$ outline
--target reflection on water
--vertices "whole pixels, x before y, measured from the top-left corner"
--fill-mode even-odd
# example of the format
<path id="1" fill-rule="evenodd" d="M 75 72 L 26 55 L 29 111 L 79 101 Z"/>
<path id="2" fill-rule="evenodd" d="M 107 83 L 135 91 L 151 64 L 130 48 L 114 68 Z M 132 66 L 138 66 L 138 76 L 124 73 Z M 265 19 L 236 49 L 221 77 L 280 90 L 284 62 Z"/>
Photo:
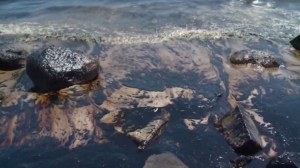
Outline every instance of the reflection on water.
<path id="1" fill-rule="evenodd" d="M 50 94 L 40 95 L 28 92 L 28 79 L 22 69 L 17 71 L 1 72 L 1 94 L 3 95 L 1 113 L 1 146 L 3 151 L 13 148 L 24 148 L 29 150 L 34 147 L 24 147 L 46 143 L 51 139 L 57 148 L 82 149 L 89 148 L 84 146 L 106 145 L 107 150 L 112 152 L 108 160 L 115 159 L 114 154 L 123 152 L 118 149 L 136 148 L 122 130 L 144 127 L 148 123 L 163 110 L 167 110 L 171 114 L 170 122 L 161 137 L 150 146 L 141 157 L 164 150 L 175 152 L 190 166 L 205 165 L 227 167 L 230 160 L 235 159 L 235 155 L 220 135 L 215 130 L 209 118 L 223 115 L 231 109 L 228 99 L 232 97 L 244 105 L 259 125 L 263 135 L 273 139 L 272 143 L 277 145 L 276 152 L 280 154 L 285 150 L 296 152 L 297 145 L 291 149 L 288 145 L 293 143 L 294 136 L 287 136 L 283 133 L 278 134 L 278 129 L 272 121 L 272 113 L 265 112 L 273 109 L 272 104 L 276 102 L 282 103 L 281 96 L 294 97 L 299 94 L 299 87 L 290 76 L 299 79 L 298 75 L 289 69 L 288 61 L 281 63 L 285 66 L 278 69 L 263 69 L 254 65 L 234 66 L 229 63 L 229 55 L 239 49 L 246 49 L 263 43 L 259 41 L 246 42 L 241 39 L 229 38 L 221 38 L 209 40 L 175 40 L 151 44 L 128 44 L 107 46 L 100 54 L 101 76 L 98 81 L 85 85 L 74 86 L 62 90 L 54 95 Z M 275 58 L 292 59 L 293 55 L 287 55 L 289 48 L 283 49 L 275 44 L 268 47 L 281 52 L 273 53 Z M 45 42 L 68 46 L 77 46 L 75 41 Z M 208 157 L 203 157 L 211 150 L 203 148 L 204 144 L 216 151 Z M 126 140 L 124 144 L 115 140 L 115 136 L 120 136 Z M 189 147 L 191 142 L 199 147 L 198 151 Z M 4 162 L 8 165 L 17 165 L 28 161 L 17 163 Z M 40 42 L 29 42 L 34 46 L 41 46 Z M 258 160 L 251 163 L 260 165 L 265 163 Z M 292 67 L 298 64 L 300 60 L 294 59 Z M 141 153 L 134 152 L 129 154 L 135 157 Z M 7 156 L 15 155 L 13 151 L 10 152 Z M 80 152 L 75 156 L 81 158 Z M 224 152 L 231 153 L 224 156 Z M 178 139 L 178 134 L 183 135 Z M 288 108 L 292 110 L 296 106 Z M 212 144 L 210 138 L 214 139 Z M 102 162 L 112 165 L 112 163 Z M 126 158 L 130 160 L 135 158 Z"/>
<path id="2" fill-rule="evenodd" d="M 86 6 L 77 1 L 67 2 L 35 2 L 29 1 L 0 2 L 1 17 L 0 44 L 3 49 L 8 45 L 18 45 L 30 52 L 45 46 L 54 45 L 67 47 L 84 52 L 98 58 L 101 66 L 99 79 L 89 84 L 72 86 L 55 93 L 38 94 L 28 91 L 33 85 L 23 69 L 12 71 L 0 71 L 0 163 L 5 167 L 142 167 L 148 156 L 168 151 L 174 153 L 186 164 L 191 167 L 230 167 L 230 160 L 234 160 L 238 157 L 214 127 L 214 120 L 232 109 L 232 104 L 237 102 L 243 105 L 255 121 L 262 136 L 265 148 L 261 154 L 249 164 L 249 167 L 264 167 L 271 157 L 287 152 L 299 162 L 300 151 L 298 130 L 300 117 L 296 110 L 300 91 L 299 83 L 300 79 L 299 70 L 300 60 L 297 52 L 291 49 L 287 40 L 295 35 L 299 29 L 299 12 L 288 5 L 299 3 L 290 1 L 281 6 L 282 2 L 276 1 L 191 1 L 187 2 L 177 1 L 130 1 L 126 2 L 114 1 L 91 1 Z M 170 114 L 168 124 L 160 136 L 142 151 L 138 151 L 135 143 L 127 136 L 126 132 L 142 128 L 166 111 Z M 272 54 L 281 63 L 279 68 L 267 69 L 254 65 L 232 65 L 229 61 L 229 56 L 240 49 Z M 50 23 L 44 22 L 45 17 Z"/>

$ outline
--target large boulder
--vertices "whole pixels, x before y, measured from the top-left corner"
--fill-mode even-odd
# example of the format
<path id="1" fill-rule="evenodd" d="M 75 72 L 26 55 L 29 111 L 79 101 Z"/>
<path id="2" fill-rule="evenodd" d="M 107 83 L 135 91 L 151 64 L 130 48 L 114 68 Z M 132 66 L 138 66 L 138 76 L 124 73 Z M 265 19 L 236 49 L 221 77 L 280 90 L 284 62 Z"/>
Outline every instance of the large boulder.
<path id="1" fill-rule="evenodd" d="M 261 51 L 249 50 L 242 50 L 240 51 L 234 52 L 230 57 L 230 62 L 233 64 L 254 64 L 259 65 L 266 68 L 270 68 L 279 67 L 280 65 L 274 57 L 269 53 Z"/>
<path id="2" fill-rule="evenodd" d="M 15 70 L 24 67 L 26 58 L 28 55 L 28 53 L 24 50 L 17 48 L 10 48 L 6 49 L 1 49 L 0 52 L 0 70 L 6 70 L 4 71 L 11 70 Z"/>
<path id="3" fill-rule="evenodd" d="M 255 124 L 249 115 L 245 112 L 241 106 L 237 106 L 233 111 L 229 113 L 224 116 L 218 121 L 215 124 L 216 128 L 222 133 L 225 139 L 234 150 L 239 154 L 248 156 L 249 155 L 253 155 L 260 151 L 262 148 L 262 144 L 259 132 Z"/>
<path id="4" fill-rule="evenodd" d="M 48 48 L 30 55 L 27 60 L 26 71 L 28 75 L 33 82 L 34 86 L 33 90 L 37 92 L 45 92 L 54 91 L 76 84 L 80 84 L 89 82 L 95 79 L 98 75 L 99 63 L 98 61 L 87 56 L 73 51 L 71 49 L 52 46 Z"/>
<path id="5" fill-rule="evenodd" d="M 171 153 L 161 153 L 163 154 L 154 155 L 150 156 L 147 160 L 143 168 L 188 168 L 188 166 L 186 165 L 173 154 Z"/>
<path id="6" fill-rule="evenodd" d="M 298 36 L 291 40 L 290 43 L 296 50 L 300 50 L 300 35 L 298 35 Z"/>

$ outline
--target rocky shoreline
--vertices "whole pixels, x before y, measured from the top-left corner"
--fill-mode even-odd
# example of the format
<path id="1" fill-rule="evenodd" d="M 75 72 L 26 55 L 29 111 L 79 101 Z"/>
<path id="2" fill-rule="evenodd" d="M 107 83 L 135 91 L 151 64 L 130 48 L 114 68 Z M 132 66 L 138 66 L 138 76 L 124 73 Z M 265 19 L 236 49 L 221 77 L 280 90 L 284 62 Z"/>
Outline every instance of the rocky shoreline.
<path id="1" fill-rule="evenodd" d="M 101 144 L 107 142 L 99 125 L 111 125 L 116 132 L 130 138 L 137 143 L 138 149 L 146 151 L 151 142 L 157 141 L 167 128 L 169 123 L 178 112 L 166 111 L 165 108 L 171 105 L 176 106 L 176 100 L 196 100 L 204 105 L 215 104 L 220 99 L 227 103 L 231 104 L 228 109 L 223 109 L 222 113 L 211 113 L 202 119 L 184 119 L 184 122 L 192 132 L 199 124 L 207 125 L 212 119 L 215 129 L 232 148 L 236 152 L 237 158 L 231 162 L 231 167 L 243 167 L 260 157 L 268 161 L 267 168 L 278 167 L 298 167 L 287 155 L 278 155 L 276 149 L 271 148 L 277 154 L 273 155 L 266 152 L 269 147 L 262 137 L 258 128 L 257 122 L 252 114 L 245 110 L 247 103 L 238 100 L 230 101 L 235 83 L 225 83 L 215 66 L 211 66 L 211 51 L 203 47 L 186 45 L 180 42 L 170 44 L 169 48 L 174 47 L 185 46 L 178 51 L 170 50 L 164 50 L 158 47 L 148 51 L 149 57 L 139 58 L 139 49 L 143 50 L 148 47 L 141 46 L 129 48 L 111 49 L 109 57 L 102 66 L 102 60 L 81 52 L 74 49 L 57 46 L 48 46 L 30 53 L 26 49 L 14 48 L 4 48 L 0 50 L 0 66 L 3 77 L 1 81 L 1 94 L 0 98 L 3 111 L 9 112 L 10 108 L 16 107 L 26 111 L 24 107 L 31 108 L 38 117 L 38 121 L 41 129 L 39 133 L 39 137 L 50 137 L 60 140 L 64 146 L 68 144 L 71 149 L 87 144 L 91 141 Z M 139 89 L 124 85 L 132 83 L 125 80 L 132 73 L 121 69 L 133 70 L 137 67 L 151 67 L 161 63 L 163 68 L 178 68 L 180 72 L 190 72 L 184 68 L 190 67 L 197 72 L 209 83 L 219 82 L 218 86 L 223 93 L 218 93 L 214 95 L 201 96 L 197 90 L 188 88 L 188 84 L 182 87 L 174 86 L 169 86 L 166 80 L 162 91 Z M 250 64 L 263 67 L 267 69 L 278 68 L 283 64 L 268 52 L 253 50 L 241 50 L 232 53 L 223 63 L 229 62 L 233 65 L 240 64 Z M 21 116 L 29 115 L 29 111 L 21 114 L 17 114 L 12 117 L 1 116 L 0 122 L 3 127 L 0 131 L 2 138 L 0 142 L 2 148 L 13 145 L 17 142 L 21 144 L 29 139 L 39 138 L 29 135 L 22 136 L 20 132 L 17 139 L 14 135 L 21 122 L 26 125 Z M 159 167 L 189 167 L 170 152 L 149 157 L 145 164 L 144 168 Z M 127 126 L 125 121 L 126 115 L 123 109 L 132 110 L 138 108 L 153 108 L 154 116 L 145 123 Z M 33 83 L 32 88 L 25 89 L 16 85 L 16 80 L 22 80 L 21 74 L 12 73 L 19 70 L 24 72 L 26 77 Z M 297 50 L 297 40 L 299 36 L 290 42 Z M 171 57 L 166 57 L 170 52 L 177 57 L 176 61 Z M 138 57 L 129 64 L 123 60 Z M 185 54 L 191 56 L 191 61 L 181 57 Z M 171 80 L 178 76 L 174 75 L 168 78 L 172 84 L 177 83 Z M 164 56 L 158 61 L 154 54 L 160 54 Z M 105 75 L 101 74 L 101 68 L 108 69 Z M 201 54 L 205 53 L 204 58 L 198 57 L 195 53 Z M 71 136 L 76 137 L 72 142 L 68 141 Z M 117 85 L 113 89 L 108 85 Z M 161 78 L 167 74 L 159 74 Z M 136 48 L 137 52 L 129 51 Z M 115 84 L 118 79 L 121 83 Z M 203 109 L 212 109 L 210 106 Z M 23 106 L 18 106 L 21 101 Z M 114 63 L 113 67 L 108 63 Z M 92 117 L 97 116 L 97 120 Z M 130 56 L 126 57 L 127 52 Z M 51 121 L 52 125 L 47 122 Z"/>

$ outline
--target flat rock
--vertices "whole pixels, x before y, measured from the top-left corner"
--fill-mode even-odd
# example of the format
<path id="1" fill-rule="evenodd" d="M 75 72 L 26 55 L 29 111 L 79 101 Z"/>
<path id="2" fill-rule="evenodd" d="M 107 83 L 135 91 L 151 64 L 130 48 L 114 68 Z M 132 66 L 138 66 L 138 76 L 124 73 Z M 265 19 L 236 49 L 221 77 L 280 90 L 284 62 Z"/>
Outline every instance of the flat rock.
<path id="1" fill-rule="evenodd" d="M 97 60 L 76 52 L 68 48 L 54 47 L 52 46 L 42 51 L 39 51 L 30 55 L 27 60 L 26 71 L 28 75 L 33 82 L 34 86 L 33 90 L 37 92 L 43 92 L 54 91 L 76 84 L 80 84 L 87 83 L 95 79 L 98 75 L 99 64 Z"/>
<path id="2" fill-rule="evenodd" d="M 266 168 L 298 168 L 298 166 L 296 166 L 296 164 L 292 161 L 290 159 L 287 155 L 281 155 L 283 156 L 279 156 L 272 159 L 270 161 L 267 165 Z"/>
<path id="3" fill-rule="evenodd" d="M 296 50 L 300 50 L 300 35 L 298 35 L 298 36 L 291 40 L 290 43 Z"/>
<path id="4" fill-rule="evenodd" d="M 166 112 L 164 112 L 160 118 L 156 119 L 154 119 L 150 122 L 143 128 L 132 131 L 127 133 L 127 137 L 128 136 L 131 138 L 138 144 L 138 148 L 140 149 L 144 149 L 146 146 L 160 135 L 166 126 L 168 122 L 170 117 L 170 113 Z"/>
<path id="5" fill-rule="evenodd" d="M 229 113 L 224 116 L 216 123 L 215 124 L 216 128 L 221 132 L 226 140 L 230 145 L 236 152 L 237 153 L 243 155 L 252 155 L 258 152 L 262 149 L 262 144 L 261 140 L 260 135 L 255 124 L 251 118 L 248 114 L 244 112 L 243 107 L 239 106 L 237 106 L 233 111 Z"/>
<path id="6" fill-rule="evenodd" d="M 147 159 L 145 164 L 143 168 L 188 168 L 188 166 L 183 163 L 180 159 L 173 154 L 171 153 L 161 153 L 163 154 L 153 155 L 151 156 Z"/>
<path id="7" fill-rule="evenodd" d="M 7 49 L 1 49 L 0 52 L 0 70 L 7 70 L 5 71 L 11 70 L 15 70 L 24 67 L 26 58 L 28 55 L 28 53 L 24 50 L 17 48 L 11 48 Z"/>
<path id="8" fill-rule="evenodd" d="M 279 67 L 280 65 L 277 61 L 270 53 L 261 51 L 249 50 L 242 50 L 240 51 L 234 52 L 230 57 L 230 62 L 233 64 L 254 64 L 262 66 L 266 68 L 270 68 Z"/>

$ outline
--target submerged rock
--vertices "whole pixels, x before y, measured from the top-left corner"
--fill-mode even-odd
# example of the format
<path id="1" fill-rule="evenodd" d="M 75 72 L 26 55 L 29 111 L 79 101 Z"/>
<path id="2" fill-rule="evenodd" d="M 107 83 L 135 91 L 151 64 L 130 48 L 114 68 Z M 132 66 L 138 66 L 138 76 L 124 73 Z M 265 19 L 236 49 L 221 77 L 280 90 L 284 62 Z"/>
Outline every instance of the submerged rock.
<path id="1" fill-rule="evenodd" d="M 55 47 L 52 46 L 40 52 L 35 53 L 29 56 L 27 62 L 26 71 L 28 75 L 34 84 L 34 91 L 41 92 L 55 91 L 75 84 L 80 84 L 89 82 L 95 79 L 98 75 L 99 64 L 98 61 L 87 56 L 73 51 L 67 48 Z"/>
<path id="2" fill-rule="evenodd" d="M 221 132 L 226 140 L 238 154 L 247 155 L 252 155 L 258 152 L 262 149 L 262 144 L 261 140 L 260 135 L 255 124 L 249 115 L 243 111 L 243 107 L 237 106 L 233 111 L 227 114 L 220 119 L 215 125 L 217 129 Z"/>
<path id="3" fill-rule="evenodd" d="M 26 57 L 28 56 L 28 53 L 24 50 L 16 48 L 12 48 L 8 49 L 1 49 L 0 52 L 0 70 L 15 70 L 23 67 L 25 64 Z"/>
<path id="4" fill-rule="evenodd" d="M 233 64 L 256 64 L 262 66 L 266 68 L 279 67 L 279 64 L 274 57 L 270 54 L 265 52 L 259 51 L 254 51 L 242 50 L 240 51 L 234 52 L 230 57 L 230 62 Z"/>
<path id="5" fill-rule="evenodd" d="M 253 157 L 251 156 L 241 156 L 236 159 L 231 161 L 230 161 L 232 168 L 239 168 L 244 167 L 248 164 L 253 160 Z"/>
<path id="6" fill-rule="evenodd" d="M 285 155 L 281 155 L 283 156 L 279 156 L 275 158 L 274 158 L 271 160 L 270 161 L 267 165 L 266 168 L 298 168 L 298 166 L 296 166 L 296 164 L 292 161 L 291 161 L 289 157 Z"/>
<path id="7" fill-rule="evenodd" d="M 298 36 L 291 40 L 290 43 L 296 50 L 300 50 L 300 35 L 298 35 Z"/>
<path id="8" fill-rule="evenodd" d="M 156 119 L 155 119 L 145 126 L 144 128 L 135 130 L 136 131 L 128 132 L 127 135 L 128 136 L 134 140 L 138 145 L 139 150 L 140 149 L 144 149 L 146 146 L 160 135 L 166 126 L 168 122 L 170 117 L 170 113 L 166 112 L 164 112 L 161 117 L 162 118 Z"/>
<path id="9" fill-rule="evenodd" d="M 145 164 L 143 168 L 188 168 L 188 166 L 186 165 L 178 158 L 173 154 L 171 153 L 161 153 L 163 154 L 153 155 L 151 156 L 147 159 Z"/>

